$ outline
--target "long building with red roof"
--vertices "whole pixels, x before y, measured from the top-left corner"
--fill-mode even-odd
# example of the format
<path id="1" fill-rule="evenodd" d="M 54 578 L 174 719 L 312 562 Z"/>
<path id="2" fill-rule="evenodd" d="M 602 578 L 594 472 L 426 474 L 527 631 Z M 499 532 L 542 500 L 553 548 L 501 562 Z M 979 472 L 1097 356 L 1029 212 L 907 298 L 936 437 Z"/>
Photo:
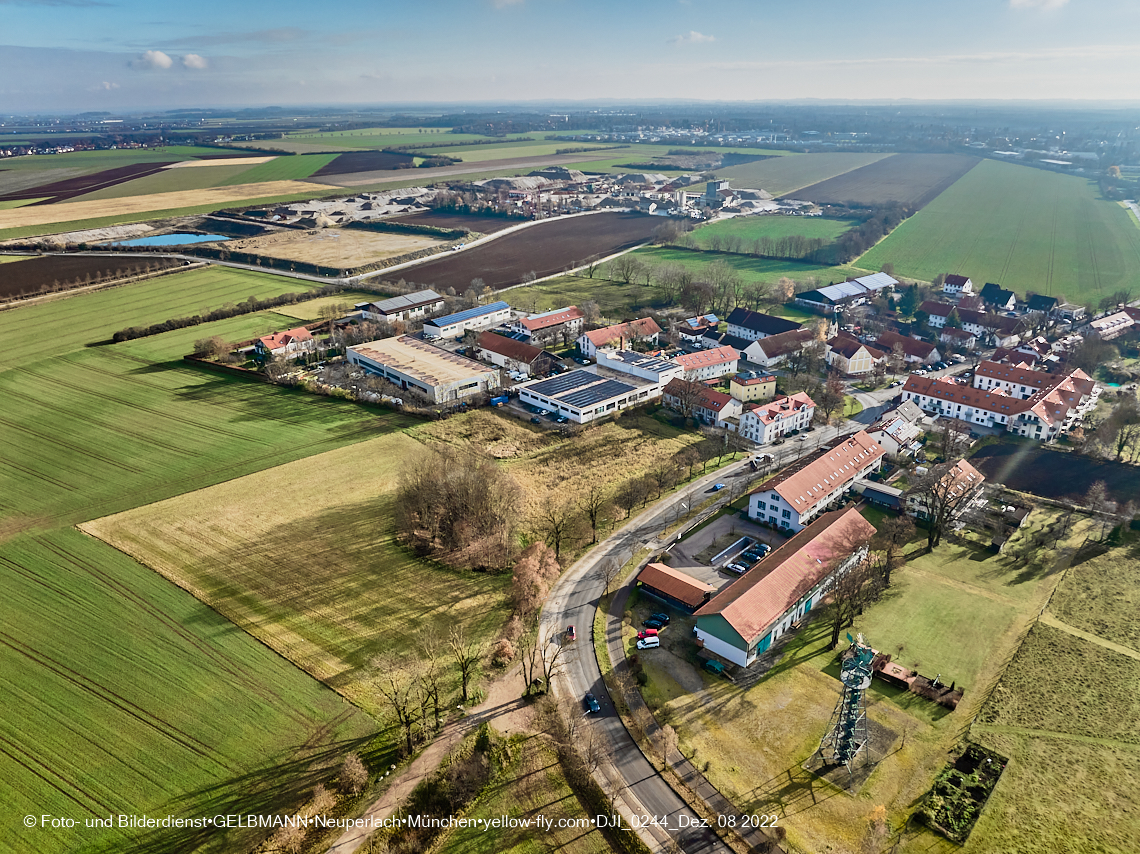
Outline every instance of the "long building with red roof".
<path id="1" fill-rule="evenodd" d="M 934 378 L 911 375 L 902 389 L 904 399 L 913 401 L 925 411 L 965 422 L 1047 441 L 1054 439 L 1074 427 L 1096 405 L 1101 389 L 1088 375 L 1078 369 L 1062 374 L 1052 374 L 994 362 L 983 362 L 977 368 L 972 386 L 963 385 L 950 378 Z"/>
<path id="2" fill-rule="evenodd" d="M 849 490 L 854 482 L 879 469 L 885 450 L 863 430 L 841 439 L 811 457 L 790 466 L 755 489 L 750 496 L 748 512 L 750 518 L 788 531 L 799 532 Z"/>
<path id="3" fill-rule="evenodd" d="M 697 610 L 696 637 L 705 649 L 739 666 L 747 667 L 798 620 L 819 604 L 838 576 L 866 557 L 866 545 L 876 529 L 852 507 L 824 514 L 771 553 L 739 580 L 725 588 Z"/>

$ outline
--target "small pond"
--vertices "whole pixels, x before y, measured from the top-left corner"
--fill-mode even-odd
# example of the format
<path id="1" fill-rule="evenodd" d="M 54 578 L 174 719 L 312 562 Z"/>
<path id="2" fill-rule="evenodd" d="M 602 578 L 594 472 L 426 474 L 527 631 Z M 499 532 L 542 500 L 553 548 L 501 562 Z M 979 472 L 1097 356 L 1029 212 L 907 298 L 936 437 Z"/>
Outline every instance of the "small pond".
<path id="1" fill-rule="evenodd" d="M 103 245 L 126 246 L 174 246 L 208 242 L 224 241 L 231 238 L 224 235 L 210 234 L 173 233 L 111 242 Z"/>

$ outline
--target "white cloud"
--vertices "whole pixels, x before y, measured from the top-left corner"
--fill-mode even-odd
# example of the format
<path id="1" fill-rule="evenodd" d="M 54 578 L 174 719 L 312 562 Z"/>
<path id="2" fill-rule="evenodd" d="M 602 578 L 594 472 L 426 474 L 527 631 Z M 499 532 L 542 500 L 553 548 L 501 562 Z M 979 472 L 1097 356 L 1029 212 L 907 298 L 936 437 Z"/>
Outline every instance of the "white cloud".
<path id="1" fill-rule="evenodd" d="M 1016 9 L 1057 9 L 1067 4 L 1070 0 L 1010 0 L 1010 7 Z"/>
<path id="2" fill-rule="evenodd" d="M 173 59 L 164 52 L 156 50 L 148 50 L 141 55 L 139 59 L 132 62 L 132 67 L 148 69 L 169 69 L 173 64 Z"/>
<path id="3" fill-rule="evenodd" d="M 115 90 L 120 88 L 119 84 L 107 81 L 102 81 L 101 83 L 91 87 L 91 91 L 108 91 Z"/>
<path id="4" fill-rule="evenodd" d="M 181 59 L 183 66 L 189 69 L 200 70 L 208 67 L 208 61 L 203 57 L 197 54 L 186 54 Z"/>
<path id="5" fill-rule="evenodd" d="M 715 36 L 705 35 L 696 31 L 690 31 L 689 33 L 676 36 L 667 42 L 675 45 L 707 43 L 716 41 Z"/>

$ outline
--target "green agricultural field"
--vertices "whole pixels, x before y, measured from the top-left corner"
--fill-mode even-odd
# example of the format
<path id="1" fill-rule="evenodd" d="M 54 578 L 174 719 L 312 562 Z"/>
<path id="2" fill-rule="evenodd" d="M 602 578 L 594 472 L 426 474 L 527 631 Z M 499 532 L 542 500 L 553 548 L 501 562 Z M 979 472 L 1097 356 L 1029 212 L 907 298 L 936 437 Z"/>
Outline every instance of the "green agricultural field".
<path id="1" fill-rule="evenodd" d="M 240 342 L 298 326 L 304 321 L 273 311 L 262 311 L 128 341 L 113 345 L 111 352 L 126 354 L 150 362 L 160 362 L 177 361 L 194 350 L 194 343 L 203 338 L 219 336 L 228 342 Z"/>
<path id="2" fill-rule="evenodd" d="M 894 263 L 895 274 L 931 281 L 937 274 L 955 272 L 970 276 L 976 283 L 996 282 L 1022 296 L 1029 290 L 1083 304 L 1096 301 L 1115 290 L 1140 288 L 1140 231 L 1131 223 L 1129 212 L 1115 203 L 1101 199 L 1095 182 L 1076 176 L 1062 175 L 1022 165 L 985 160 L 856 261 L 862 266 L 877 270 L 885 263 Z"/>
<path id="3" fill-rule="evenodd" d="M 517 307 L 531 311 L 543 311 L 570 305 L 578 305 L 591 300 L 597 302 L 604 317 L 616 321 L 641 316 L 645 310 L 652 308 L 659 309 L 666 307 L 657 288 L 635 283 L 627 284 L 607 279 L 597 273 L 593 279 L 582 276 L 562 276 L 530 286 L 515 288 L 502 293 L 502 297 Z"/>
<path id="4" fill-rule="evenodd" d="M 1140 625 L 1134 615 L 1140 611 L 1140 558 L 1134 549 L 1127 553 L 1117 550 L 1080 563 L 1070 568 L 1050 604 L 1050 610 L 1057 618 L 1073 627 L 1140 652 Z M 1114 603 L 1113 607 L 1105 607 L 1105 603 Z"/>
<path id="5" fill-rule="evenodd" d="M 347 290 L 340 293 L 295 304 L 277 307 L 273 310 L 276 314 L 295 319 L 295 321 L 312 322 L 320 319 L 320 313 L 326 306 L 348 306 L 346 313 L 351 310 L 354 304 L 367 301 L 381 301 L 386 298 L 375 293 Z"/>
<path id="6" fill-rule="evenodd" d="M 248 165 L 224 165 L 166 169 L 154 174 L 106 187 L 68 200 L 73 201 L 85 201 L 121 198 L 159 193 L 206 189 L 215 187 L 249 182 L 233 180 L 252 168 Z"/>
<path id="7" fill-rule="evenodd" d="M 499 633 L 509 614 L 504 602 L 511 576 L 452 570 L 427 564 L 397 546 L 392 526 L 391 495 L 404 462 L 422 452 L 422 445 L 402 431 L 269 469 L 199 491 L 84 524 L 83 529 L 127 553 L 189 591 L 265 644 L 372 713 L 386 713 L 371 683 L 370 661 L 377 655 L 391 653 L 411 659 L 418 656 L 418 641 L 426 630 L 444 638 L 452 626 L 461 626 L 484 641 Z M 264 507 L 263 496 L 289 494 L 289 501 Z"/>
<path id="8" fill-rule="evenodd" d="M 800 189 L 880 160 L 891 155 L 880 154 L 836 152 L 787 156 L 714 170 L 718 179 L 731 181 L 731 186 L 739 188 L 763 189 L 777 196 L 786 195 Z M 699 185 L 694 188 L 703 192 L 704 187 Z"/>
<path id="9" fill-rule="evenodd" d="M 9 344 L 0 355 L 0 372 L 9 367 L 31 365 L 49 356 L 67 353 L 109 340 L 115 331 L 132 326 L 143 326 L 182 316 L 189 316 L 253 297 L 263 298 L 308 289 L 310 282 L 230 268 L 212 266 L 20 308 L 0 314 L 0 333 Z"/>
<path id="10" fill-rule="evenodd" d="M 28 517 L 37 523 L 72 524 L 199 488 L 387 432 L 411 423 L 397 414 L 227 376 L 179 364 L 156 364 L 109 345 L 38 360 L 0 372 L 0 394 L 6 402 L 0 420 L 5 439 L 0 451 L 0 517 Z M 145 340 L 124 347 L 162 346 Z"/>
<path id="11" fill-rule="evenodd" d="M 208 851 L 238 851 L 254 841 L 242 831 L 127 831 L 86 829 L 84 820 L 118 813 L 184 816 L 289 809 L 313 785 L 316 767 L 336 763 L 340 756 L 365 744 L 377 729 L 367 716 L 242 632 L 202 603 L 114 549 L 71 529 L 17 537 L 0 544 L 0 575 L 5 583 L 1 611 L 0 678 L 7 696 L 0 713 L 0 799 L 8 808 L 0 820 L 4 850 L 20 854 L 61 854 L 74 851 L 187 850 L 208 841 Z M 26 830 L 20 818 L 26 814 L 68 816 L 80 823 L 72 830 Z"/>
<path id="12" fill-rule="evenodd" d="M 692 271 L 697 276 L 714 261 L 721 260 L 738 272 L 746 282 L 776 283 L 781 277 L 787 277 L 799 282 L 814 282 L 813 287 L 845 280 L 846 276 L 857 277 L 867 275 L 874 271 L 850 265 L 831 267 L 816 264 L 790 261 L 763 259 L 727 253 L 703 253 L 680 249 L 656 247 L 646 247 L 635 251 L 635 255 L 642 263 L 659 265 L 666 263 L 676 263 Z"/>
<path id="13" fill-rule="evenodd" d="M 279 142 L 299 143 L 307 145 L 319 145 L 339 148 L 368 150 L 407 145 L 480 141 L 492 139 L 478 134 L 453 133 L 447 128 L 366 128 L 343 131 L 314 132 L 290 134 L 283 140 L 271 140 L 265 144 L 272 147 Z"/>
<path id="14" fill-rule="evenodd" d="M 0 255 L 0 264 L 22 261 L 35 256 L 13 255 Z"/>
<path id="15" fill-rule="evenodd" d="M 235 184 L 260 183 L 281 180 L 304 180 L 340 155 L 334 154 L 304 154 L 296 156 L 283 156 L 267 162 L 250 167 L 245 167 L 245 171 L 224 183 Z"/>
<path id="16" fill-rule="evenodd" d="M 699 246 L 708 249 L 711 238 L 716 237 L 721 239 L 738 238 L 742 241 L 741 251 L 748 251 L 753 241 L 762 238 L 775 239 L 792 236 L 801 236 L 807 238 L 820 238 L 831 242 L 849 230 L 856 222 L 852 220 L 827 219 L 819 217 L 800 217 L 773 215 L 739 216 L 700 227 L 693 233 Z"/>
<path id="17" fill-rule="evenodd" d="M 23 199 L 0 201 L 0 210 L 8 210 L 17 208 L 43 201 L 43 198 L 39 198 L 35 199 Z"/>
<path id="18" fill-rule="evenodd" d="M 479 162 L 529 157 L 548 156 L 556 154 L 557 150 L 569 147 L 566 143 L 543 141 L 539 140 L 534 142 L 505 144 L 501 146 L 484 146 L 456 149 L 424 149 L 421 153 L 428 155 L 438 152 L 445 155 L 459 158 L 465 162 Z M 590 154 L 604 155 L 606 152 L 594 152 Z"/>
<path id="19" fill-rule="evenodd" d="M 3 167 L 5 171 L 14 170 L 49 171 L 60 168 L 81 168 L 88 172 L 120 167 L 138 163 L 173 162 L 198 159 L 204 156 L 216 156 L 228 153 L 226 149 L 189 146 L 171 146 L 158 148 L 80 151 L 67 153 L 6 158 Z M 48 181 L 56 179 L 48 177 Z"/>

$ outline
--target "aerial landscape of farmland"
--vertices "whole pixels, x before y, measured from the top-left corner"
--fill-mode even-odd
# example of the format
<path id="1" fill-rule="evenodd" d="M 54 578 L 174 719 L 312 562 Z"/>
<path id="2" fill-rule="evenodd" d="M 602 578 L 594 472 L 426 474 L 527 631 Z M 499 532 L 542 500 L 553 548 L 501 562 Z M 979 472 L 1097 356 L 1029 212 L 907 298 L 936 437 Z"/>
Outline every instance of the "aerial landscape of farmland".
<path id="1" fill-rule="evenodd" d="M 5 3 L 0 123 L 0 686 L 0 854 L 1134 854 L 1140 833 L 1140 498 L 1140 129 L 1131 52 L 1109 43 L 1140 27 L 1140 10 L 1106 0 L 1019 0 L 970 8 L 857 6 L 655 4 L 566 5 L 523 1 L 410 5 L 211 7 L 56 1 Z"/>

